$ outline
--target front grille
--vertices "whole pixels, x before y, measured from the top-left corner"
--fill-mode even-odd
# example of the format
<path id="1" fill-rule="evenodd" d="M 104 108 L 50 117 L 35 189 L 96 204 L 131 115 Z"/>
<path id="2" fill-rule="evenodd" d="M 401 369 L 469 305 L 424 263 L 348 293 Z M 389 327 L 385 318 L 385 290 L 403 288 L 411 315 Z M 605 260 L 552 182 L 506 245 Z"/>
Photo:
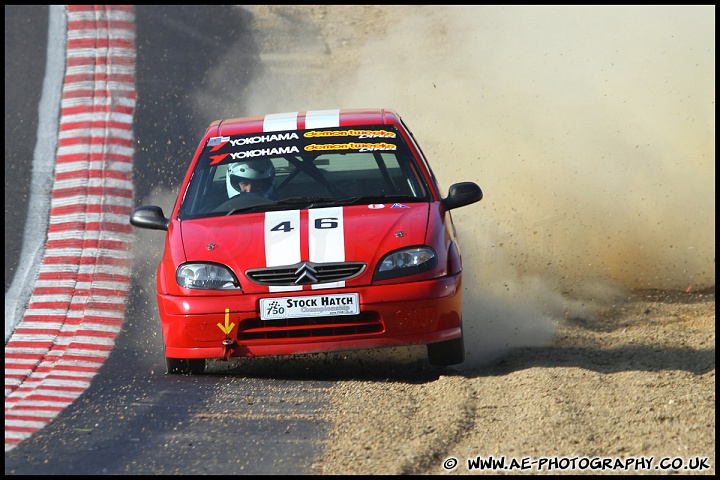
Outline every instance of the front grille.
<path id="1" fill-rule="evenodd" d="M 246 271 L 247 278 L 257 284 L 269 286 L 284 286 L 305 285 L 345 281 L 360 275 L 366 268 L 365 262 L 346 262 L 328 263 L 300 262 L 294 265 L 253 269 Z"/>
<path id="2" fill-rule="evenodd" d="M 238 341 L 242 342 L 267 339 L 305 339 L 336 336 L 347 336 L 379 333 L 383 331 L 383 326 L 376 312 L 362 312 L 357 315 L 325 316 L 320 317 L 262 320 L 258 318 L 248 319 L 241 322 L 238 332 Z"/>

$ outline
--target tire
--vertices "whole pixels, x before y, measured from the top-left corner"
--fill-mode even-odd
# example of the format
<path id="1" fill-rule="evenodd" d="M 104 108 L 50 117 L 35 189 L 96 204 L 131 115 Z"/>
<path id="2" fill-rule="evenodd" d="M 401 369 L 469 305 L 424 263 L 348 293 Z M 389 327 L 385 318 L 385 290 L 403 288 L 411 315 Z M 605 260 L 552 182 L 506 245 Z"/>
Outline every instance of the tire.
<path id="1" fill-rule="evenodd" d="M 184 359 L 166 358 L 166 370 L 168 374 L 202 375 L 205 370 L 205 359 Z"/>
<path id="2" fill-rule="evenodd" d="M 427 345 L 428 359 L 431 365 L 441 367 L 463 363 L 465 358 L 464 338 L 461 332 L 461 337 L 446 341 L 429 344 Z M 462 333 L 462 324 L 461 326 L 461 331 Z"/>

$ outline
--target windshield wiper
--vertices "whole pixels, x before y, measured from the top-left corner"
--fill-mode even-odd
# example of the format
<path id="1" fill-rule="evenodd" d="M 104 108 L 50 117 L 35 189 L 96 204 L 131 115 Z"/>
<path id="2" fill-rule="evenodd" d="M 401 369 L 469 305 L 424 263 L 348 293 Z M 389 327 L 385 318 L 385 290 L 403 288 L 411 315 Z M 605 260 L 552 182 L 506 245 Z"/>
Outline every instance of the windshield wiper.
<path id="1" fill-rule="evenodd" d="M 415 202 L 423 200 L 415 197 L 404 195 L 369 195 L 367 196 L 359 196 L 336 199 L 324 197 L 294 197 L 281 200 L 275 202 L 232 209 L 225 215 L 231 215 L 236 213 L 256 211 L 273 211 L 288 208 L 306 209 L 327 207 L 332 206 L 342 206 L 377 203 Z"/>
<path id="2" fill-rule="evenodd" d="M 276 202 L 271 205 L 274 206 L 300 206 L 311 205 L 318 202 L 330 201 L 334 200 L 326 197 L 292 197 L 290 198 L 284 199 Z"/>
<path id="3" fill-rule="evenodd" d="M 326 203 L 320 204 L 315 204 L 312 206 L 327 206 L 367 204 L 376 203 L 383 203 L 412 202 L 416 202 L 423 199 L 405 195 L 369 195 L 365 196 L 348 197 L 341 199 L 336 199 Z"/>
<path id="4" fill-rule="evenodd" d="M 271 211 L 280 210 L 288 208 L 295 208 L 299 209 L 306 208 L 310 208 L 317 202 L 329 201 L 333 200 L 325 197 L 292 197 L 286 199 L 249 206 L 236 208 L 229 211 L 226 215 L 231 215 L 236 213 L 256 211 Z"/>
<path id="5" fill-rule="evenodd" d="M 267 204 L 259 204 L 261 205 L 256 205 L 236 208 L 232 209 L 223 215 L 228 216 L 238 213 L 245 213 L 255 211 L 263 211 L 267 208 Z"/>

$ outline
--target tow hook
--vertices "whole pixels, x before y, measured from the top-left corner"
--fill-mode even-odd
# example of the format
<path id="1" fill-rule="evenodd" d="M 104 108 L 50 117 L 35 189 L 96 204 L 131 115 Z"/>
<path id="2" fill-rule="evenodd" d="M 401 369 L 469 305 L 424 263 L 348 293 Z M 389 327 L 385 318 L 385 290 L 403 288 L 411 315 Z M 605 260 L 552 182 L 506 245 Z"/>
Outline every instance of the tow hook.
<path id="1" fill-rule="evenodd" d="M 235 341 L 227 337 L 222 341 L 223 348 L 223 352 L 222 356 L 225 361 L 229 361 L 229 360 L 234 349 L 233 346 L 235 342 Z"/>

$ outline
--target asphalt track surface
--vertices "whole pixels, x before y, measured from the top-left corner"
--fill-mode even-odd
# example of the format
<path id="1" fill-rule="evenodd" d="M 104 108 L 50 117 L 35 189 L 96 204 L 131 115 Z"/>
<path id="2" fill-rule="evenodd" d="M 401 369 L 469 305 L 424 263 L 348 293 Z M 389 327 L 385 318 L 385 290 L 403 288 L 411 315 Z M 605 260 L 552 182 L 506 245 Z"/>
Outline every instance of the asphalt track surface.
<path id="1" fill-rule="evenodd" d="M 6 6 L 6 79 L 8 74 L 8 52 L 29 51 L 29 45 L 47 44 L 48 54 L 36 51 L 25 82 L 14 82 L 23 101 L 14 106 L 28 118 L 42 111 L 57 112 L 24 122 L 22 135 L 6 128 L 6 174 L 15 164 L 8 160 L 8 149 L 26 168 L 15 176 L 18 184 L 6 189 L 6 236 L 15 239 L 5 257 L 14 259 L 6 267 L 6 439 L 5 474 L 309 474 L 325 432 L 326 393 L 335 379 L 361 375 L 383 378 L 388 374 L 369 367 L 368 371 L 325 369 L 326 358 L 302 358 L 291 363 L 268 360 L 209 367 L 208 376 L 166 375 L 156 312 L 152 299 L 154 265 L 133 255 L 132 250 L 156 253 L 158 243 L 141 243 L 127 221 L 133 206 L 141 204 L 157 188 L 176 189 L 197 140 L 198 130 L 214 119 L 192 114 L 191 94 L 203 85 L 202 75 L 214 62 L 213 52 L 242 48 L 243 68 L 233 74 L 239 85 L 253 74 L 259 53 L 247 33 L 251 15 L 242 9 L 217 6 L 39 6 Z M 18 272 L 26 272 L 22 287 L 13 289 Z M 62 71 L 61 81 L 48 80 L 54 69 Z M 27 240 L 34 240 L 36 250 L 28 255 Z M 18 217 L 8 228 L 8 210 Z"/>

